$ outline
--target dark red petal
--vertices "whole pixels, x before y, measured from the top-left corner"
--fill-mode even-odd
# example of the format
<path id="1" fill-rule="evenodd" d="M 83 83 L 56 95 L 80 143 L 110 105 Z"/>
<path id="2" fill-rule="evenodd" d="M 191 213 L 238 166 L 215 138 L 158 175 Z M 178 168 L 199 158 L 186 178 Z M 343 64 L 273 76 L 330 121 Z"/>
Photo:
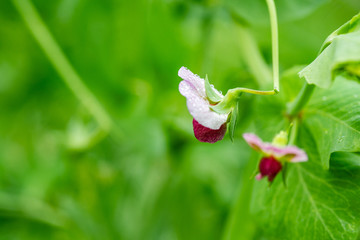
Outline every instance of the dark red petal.
<path id="1" fill-rule="evenodd" d="M 262 176 L 268 176 L 268 179 L 271 183 L 273 180 L 276 176 L 281 170 L 283 165 L 272 156 L 268 156 L 270 157 L 263 157 L 259 165 L 259 169 Z"/>
<path id="2" fill-rule="evenodd" d="M 197 122 L 194 118 L 193 120 L 193 127 L 195 136 L 199 141 L 203 142 L 214 143 L 218 141 L 222 140 L 226 132 L 226 123 L 223 124 L 219 129 L 215 130 L 205 127 Z"/>

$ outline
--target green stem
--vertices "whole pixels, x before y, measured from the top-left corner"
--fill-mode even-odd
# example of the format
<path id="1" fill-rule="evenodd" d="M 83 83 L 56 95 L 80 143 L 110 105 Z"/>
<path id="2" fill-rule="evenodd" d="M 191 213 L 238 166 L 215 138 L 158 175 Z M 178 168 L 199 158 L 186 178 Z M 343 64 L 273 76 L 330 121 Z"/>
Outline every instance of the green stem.
<path id="1" fill-rule="evenodd" d="M 274 90 L 269 91 L 253 90 L 255 89 L 242 88 L 235 88 L 228 90 L 228 91 L 222 100 L 215 105 L 209 107 L 211 108 L 211 109 L 220 114 L 224 114 L 233 111 L 234 107 L 237 102 L 239 98 L 243 93 L 247 93 L 259 95 L 273 95 L 278 93 Z"/>
<path id="2" fill-rule="evenodd" d="M 270 18 L 271 29 L 272 45 L 272 58 L 273 64 L 272 62 L 273 68 L 273 73 L 274 89 L 277 93 L 278 92 L 280 91 L 279 80 L 279 52 L 278 31 L 278 27 L 276 9 L 275 4 L 273 0 L 266 0 L 267 5 L 268 7 Z"/>
<path id="3" fill-rule="evenodd" d="M 265 91 L 251 89 L 245 88 L 234 88 L 236 89 L 232 89 L 238 94 L 236 95 L 241 95 L 243 93 L 248 93 L 258 95 L 273 95 L 278 93 L 275 90 Z"/>
<path id="4" fill-rule="evenodd" d="M 300 92 L 297 96 L 294 102 L 290 103 L 288 107 L 288 115 L 291 117 L 296 117 L 301 110 L 306 104 L 309 100 L 315 88 L 315 85 L 304 83 L 304 84 Z"/>
<path id="5" fill-rule="evenodd" d="M 290 133 L 290 138 L 288 142 L 288 145 L 294 145 L 297 137 L 299 124 L 299 119 L 297 118 L 295 118 L 292 123 L 292 125 Z"/>
<path id="6" fill-rule="evenodd" d="M 64 81 L 68 87 L 78 99 L 93 116 L 99 124 L 101 132 L 106 133 L 100 135 L 107 135 L 112 127 L 113 123 L 110 117 L 93 94 L 85 85 L 80 77 L 72 66 L 48 29 L 30 0 L 12 0 L 15 7 L 23 19 L 32 34 L 52 64 Z M 95 137 L 99 137 L 98 133 Z"/>
<path id="7" fill-rule="evenodd" d="M 237 22 L 239 27 L 237 28 L 240 36 L 240 45 L 243 56 L 247 65 L 254 76 L 259 86 L 264 86 L 271 78 L 271 74 L 265 62 L 253 37 L 248 29 L 244 25 L 244 20 L 236 14 L 236 12 L 230 10 L 232 16 L 235 22 Z M 279 80 L 279 54 L 278 31 L 278 27 L 276 10 L 275 5 L 273 0 L 266 0 L 268 7 L 270 18 L 271 28 L 272 44 L 273 78 L 274 90 L 276 94 L 280 91 Z"/>

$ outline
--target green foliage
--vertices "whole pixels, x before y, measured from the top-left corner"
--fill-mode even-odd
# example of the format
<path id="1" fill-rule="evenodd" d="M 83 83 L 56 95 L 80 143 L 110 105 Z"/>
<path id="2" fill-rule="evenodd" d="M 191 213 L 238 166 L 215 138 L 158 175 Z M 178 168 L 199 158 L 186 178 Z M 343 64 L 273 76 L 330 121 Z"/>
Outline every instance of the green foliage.
<path id="1" fill-rule="evenodd" d="M 348 78 L 354 78 L 359 81 L 360 77 L 359 67 L 360 61 L 360 13 L 336 30 L 330 35 L 328 36 L 320 50 L 320 55 L 309 65 L 299 73 L 300 77 L 304 77 L 308 83 L 316 85 L 323 88 L 328 88 L 337 76 L 341 74 Z"/>
<path id="2" fill-rule="evenodd" d="M 320 161 L 324 168 L 329 168 L 330 153 L 338 151 L 355 152 L 360 152 L 360 107 L 359 95 L 360 87 L 358 83 L 348 81 L 342 77 L 338 77 L 333 87 L 329 90 L 319 90 L 312 99 L 309 105 L 303 114 L 304 123 L 315 138 L 315 145 L 319 154 Z"/>
<path id="3" fill-rule="evenodd" d="M 304 125 L 300 133 L 301 145 L 306 151 L 310 158 L 309 162 L 302 164 L 288 164 L 287 179 L 287 185 L 286 189 L 279 178 L 269 189 L 267 182 L 259 182 L 255 184 L 251 207 L 259 224 L 269 239 L 356 239 L 359 233 L 358 223 L 360 219 L 359 208 L 360 185 L 358 184 L 359 180 L 359 167 L 358 162 L 360 159 L 358 155 L 347 153 L 338 153 L 333 155 L 331 159 L 332 165 L 329 171 L 323 169 L 320 160 L 320 153 L 316 147 L 316 140 L 310 131 Z"/>
<path id="4" fill-rule="evenodd" d="M 243 93 L 236 106 L 229 104 L 227 110 L 232 112 L 229 124 L 229 133 L 234 142 L 226 139 L 215 144 L 199 143 L 193 136 L 191 121 L 184 99 L 179 93 L 177 71 L 183 65 L 200 75 L 211 74 L 213 84 L 224 91 L 236 87 L 245 87 L 264 90 L 271 89 L 266 78 L 262 84 L 261 76 L 269 78 L 271 44 L 268 30 L 261 26 L 269 22 L 265 1 L 181 1 L 76 1 L 66 0 L 52 1 L 34 0 L 33 3 L 69 61 L 87 86 L 114 121 L 112 130 L 101 142 L 91 143 L 91 135 L 100 133 L 96 131 L 98 125 L 92 114 L 84 108 L 64 83 L 30 33 L 11 1 L 0 1 L 0 239 L 85 239 L 240 239 L 356 239 L 359 234 L 360 164 L 359 149 L 359 83 L 345 80 L 350 75 L 338 76 L 330 89 L 315 91 L 312 99 L 301 113 L 297 144 L 309 154 L 309 162 L 288 165 L 286 188 L 278 175 L 271 187 L 264 181 L 258 182 L 253 179 L 259 157 L 241 138 L 243 132 L 255 132 L 265 141 L 269 141 L 281 130 L 287 130 L 290 124 L 285 105 L 296 97 L 304 81 L 296 74 L 300 68 L 292 65 L 303 65 L 311 62 L 326 36 L 360 10 L 359 1 L 297 1 L 275 1 L 280 18 L 280 63 L 282 71 L 281 92 L 275 96 L 253 96 Z M 357 31 L 341 30 L 325 49 L 331 49 L 332 44 L 339 45 L 357 59 L 344 66 L 336 55 L 328 55 L 327 63 L 335 64 L 335 75 L 342 75 L 339 71 L 356 76 L 359 69 L 357 56 L 347 47 L 353 40 L 358 41 Z M 240 29 L 223 6 L 230 7 L 250 25 Z M 332 68 L 327 73 L 321 72 L 316 81 L 328 83 L 333 81 L 331 74 Z M 345 29 L 358 30 L 354 22 Z"/>
<path id="5" fill-rule="evenodd" d="M 322 52 L 314 61 L 300 72 L 300 76 L 305 78 L 308 83 L 316 85 L 323 88 L 328 88 L 334 80 L 336 76 L 343 74 L 346 76 L 348 74 L 357 78 L 360 78 L 360 75 L 357 75 L 356 68 L 351 71 L 348 70 L 348 65 L 352 66 L 360 63 L 360 31 L 354 32 L 337 36 Z"/>
<path id="6" fill-rule="evenodd" d="M 350 20 L 346 23 L 344 24 L 327 37 L 321 49 L 322 52 L 334 39 L 335 38 L 340 35 L 349 33 L 354 32 L 360 30 L 360 13 L 356 15 Z"/>
<path id="7" fill-rule="evenodd" d="M 302 114 L 298 137 L 298 145 L 305 150 L 309 158 L 309 162 L 298 164 L 287 164 L 286 177 L 286 187 L 283 183 L 281 177 L 277 177 L 270 188 L 266 181 L 255 182 L 250 207 L 253 219 L 262 230 L 262 235 L 266 235 L 268 239 L 357 239 L 360 230 L 358 224 L 360 219 L 359 208 L 360 191 L 359 178 L 359 155 L 347 152 L 360 152 L 359 135 L 359 122 L 358 101 L 359 84 L 339 78 L 331 89 L 315 91 L 313 98 Z M 284 126 L 274 124 L 274 129 L 263 129 L 263 135 L 265 139 L 282 129 Z M 280 107 L 273 104 L 265 103 L 262 107 L 276 112 Z M 265 111 L 263 117 L 266 119 L 273 118 Z M 343 92 L 347 92 L 343 96 L 340 101 L 338 97 Z M 330 169 L 323 168 L 330 166 Z M 256 126 L 260 125 L 257 121 Z"/>
<path id="8" fill-rule="evenodd" d="M 290 102 L 291 102 L 295 99 L 299 92 L 299 88 L 300 90 L 305 82 L 300 78 L 298 73 L 305 67 L 303 66 L 295 66 L 283 72 L 280 81 L 280 83 L 286 91 L 283 92 L 285 93 L 281 95 L 285 96 L 283 101 Z"/>

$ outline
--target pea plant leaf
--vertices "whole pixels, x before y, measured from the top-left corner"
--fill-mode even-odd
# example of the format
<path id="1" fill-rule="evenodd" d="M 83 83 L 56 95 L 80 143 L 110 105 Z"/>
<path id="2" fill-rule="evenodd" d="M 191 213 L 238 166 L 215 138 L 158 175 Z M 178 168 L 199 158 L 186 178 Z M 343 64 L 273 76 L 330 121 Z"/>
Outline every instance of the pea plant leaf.
<path id="1" fill-rule="evenodd" d="M 255 181 L 250 209 L 251 214 L 267 239 L 347 239 L 356 239 L 360 232 L 358 225 L 360 218 L 360 155 L 352 153 L 360 151 L 360 86 L 356 82 L 348 81 L 342 77 L 338 77 L 330 89 L 318 89 L 302 114 L 302 119 L 296 144 L 307 152 L 309 159 L 307 163 L 287 164 L 286 181 L 285 187 L 279 175 L 270 188 L 266 181 Z M 268 119 L 267 113 L 263 111 L 264 119 Z M 270 132 L 271 130 L 264 128 L 261 132 Z"/>
<path id="2" fill-rule="evenodd" d="M 357 239 L 359 232 L 358 222 L 360 221 L 360 157 L 353 153 L 336 153 L 332 155 L 330 171 L 323 169 L 321 164 L 320 157 L 321 153 L 317 147 L 316 137 L 306 125 L 302 125 L 299 134 L 299 144 L 307 153 L 309 157 L 309 161 L 301 164 L 288 164 L 287 179 L 287 187 L 284 186 L 279 176 L 269 189 L 268 183 L 264 181 L 255 182 L 252 199 L 251 210 L 252 213 L 265 235 L 270 239 L 320 239 L 345 240 Z"/>
<path id="3" fill-rule="evenodd" d="M 351 79 L 360 80 L 360 14 L 355 16 L 348 22 L 332 33 L 325 41 L 321 49 L 321 54 L 310 64 L 301 71 L 299 73 L 300 77 L 304 77 L 308 83 L 316 85 L 323 88 L 328 88 L 339 74 Z"/>
<path id="4" fill-rule="evenodd" d="M 356 15 L 350 20 L 337 29 L 331 34 L 330 34 L 324 42 L 324 43 L 320 51 L 321 52 L 338 36 L 344 34 L 360 30 L 360 13 Z"/>
<path id="5" fill-rule="evenodd" d="M 348 65 L 355 66 L 360 63 L 360 31 L 355 32 L 337 36 L 332 42 L 311 64 L 306 67 L 299 73 L 300 77 L 304 77 L 308 83 L 316 85 L 323 88 L 327 88 L 331 85 L 335 78 L 337 76 L 343 73 L 346 73 L 350 75 L 354 75 L 354 77 L 358 77 L 356 71 L 351 71 L 351 69 L 347 68 Z"/>
<path id="6" fill-rule="evenodd" d="M 324 168 L 328 168 L 330 155 L 332 152 L 339 151 L 355 152 L 360 151 L 360 85 L 357 83 L 352 81 L 348 81 L 342 77 L 338 77 L 333 87 L 327 90 L 319 89 L 314 95 L 308 106 L 304 111 L 303 116 L 303 124 L 306 125 L 313 135 L 316 136 L 316 148 L 318 149 L 320 162 Z"/>

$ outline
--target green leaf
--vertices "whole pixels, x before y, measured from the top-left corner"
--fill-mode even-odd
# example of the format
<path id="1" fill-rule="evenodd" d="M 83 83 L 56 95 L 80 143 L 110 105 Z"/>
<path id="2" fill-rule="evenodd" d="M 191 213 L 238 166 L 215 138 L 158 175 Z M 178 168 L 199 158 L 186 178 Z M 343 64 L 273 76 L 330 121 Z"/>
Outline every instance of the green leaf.
<path id="1" fill-rule="evenodd" d="M 237 103 L 232 112 L 231 115 L 229 127 L 229 135 L 232 142 L 234 141 L 234 134 L 236 126 L 237 119 L 238 113 L 239 112 L 238 109 L 238 103 Z"/>
<path id="2" fill-rule="evenodd" d="M 330 35 L 328 37 L 324 42 L 324 43 L 321 49 L 321 53 L 328 45 L 330 45 L 333 40 L 338 36 L 344 34 L 350 33 L 351 32 L 358 31 L 360 28 L 360 13 L 356 15 L 350 20 L 344 24 Z"/>
<path id="3" fill-rule="evenodd" d="M 205 88 L 206 94 L 209 100 L 213 103 L 217 103 L 221 101 L 222 97 L 214 90 L 213 86 L 210 85 L 207 74 L 206 76 L 205 81 Z"/>
<path id="4" fill-rule="evenodd" d="M 356 239 L 359 233 L 358 223 L 360 222 L 360 157 L 352 153 L 333 153 L 329 170 L 324 169 L 322 162 L 324 152 L 331 152 L 335 149 L 329 150 L 324 145 L 321 149 L 317 146 L 320 138 L 324 143 L 336 140 L 337 133 L 341 133 L 341 127 L 347 128 L 342 124 L 348 124 L 352 127 L 359 129 L 356 107 L 359 109 L 360 86 L 354 82 L 338 79 L 331 89 L 324 90 L 320 89 L 315 92 L 312 100 L 303 113 L 298 136 L 298 145 L 307 152 L 310 161 L 303 163 L 289 163 L 286 168 L 286 188 L 279 173 L 275 180 L 270 188 L 266 180 L 261 181 L 249 180 L 254 182 L 253 192 L 250 209 L 251 216 L 248 220 L 256 219 L 259 236 L 266 236 L 267 239 Z M 281 114 L 283 107 L 277 96 L 269 98 L 259 96 L 257 100 L 258 117 L 254 120 L 257 134 L 265 141 L 269 141 L 280 130 L 287 126 L 281 123 Z M 330 136 L 321 129 L 323 125 L 331 125 L 333 129 Z M 324 119 L 317 111 L 323 111 L 332 116 Z M 356 136 L 347 134 L 353 139 L 344 139 L 348 144 L 356 140 Z M 335 142 L 338 150 L 342 147 Z M 340 93 L 343 97 L 339 100 Z M 316 122 L 316 117 L 321 119 Z M 353 148 L 347 150 L 357 150 Z"/>
<path id="5" fill-rule="evenodd" d="M 251 211 L 268 240 L 269 239 L 322 239 L 345 240 L 356 239 L 359 233 L 360 209 L 360 157 L 352 153 L 337 153 L 332 155 L 332 164 L 329 171 L 323 169 L 320 162 L 320 153 L 316 147 L 316 138 L 306 126 L 302 126 L 299 134 L 301 147 L 305 149 L 309 157 L 309 161 L 304 163 L 288 164 L 287 179 L 287 187 L 283 186 L 280 175 L 275 179 L 273 184 L 269 189 L 267 181 L 255 181 L 254 189 L 252 199 Z"/>
<path id="6" fill-rule="evenodd" d="M 340 35 L 333 39 L 332 41 L 312 63 L 306 67 L 299 73 L 300 77 L 304 77 L 309 84 L 314 84 L 320 87 L 324 88 L 328 88 L 334 80 L 336 76 L 343 74 L 348 77 L 353 76 L 360 78 L 360 75 L 357 75 L 357 71 L 353 71 L 349 70 L 347 66 L 349 65 L 353 66 L 354 65 L 360 64 L 360 31 L 357 31 L 346 34 Z"/>
<path id="7" fill-rule="evenodd" d="M 360 63 L 355 63 L 357 64 L 349 64 L 344 67 L 346 72 L 350 75 L 348 76 L 356 76 L 356 77 L 360 76 Z"/>
<path id="8" fill-rule="evenodd" d="M 314 95 L 308 106 L 304 111 L 304 123 L 314 136 L 316 136 L 316 147 L 320 153 L 319 157 L 324 168 L 328 168 L 330 155 L 332 152 L 339 151 L 355 152 L 360 150 L 360 85 L 351 81 L 347 81 L 339 76 L 334 85 L 331 89 L 325 90 L 319 89 Z"/>

